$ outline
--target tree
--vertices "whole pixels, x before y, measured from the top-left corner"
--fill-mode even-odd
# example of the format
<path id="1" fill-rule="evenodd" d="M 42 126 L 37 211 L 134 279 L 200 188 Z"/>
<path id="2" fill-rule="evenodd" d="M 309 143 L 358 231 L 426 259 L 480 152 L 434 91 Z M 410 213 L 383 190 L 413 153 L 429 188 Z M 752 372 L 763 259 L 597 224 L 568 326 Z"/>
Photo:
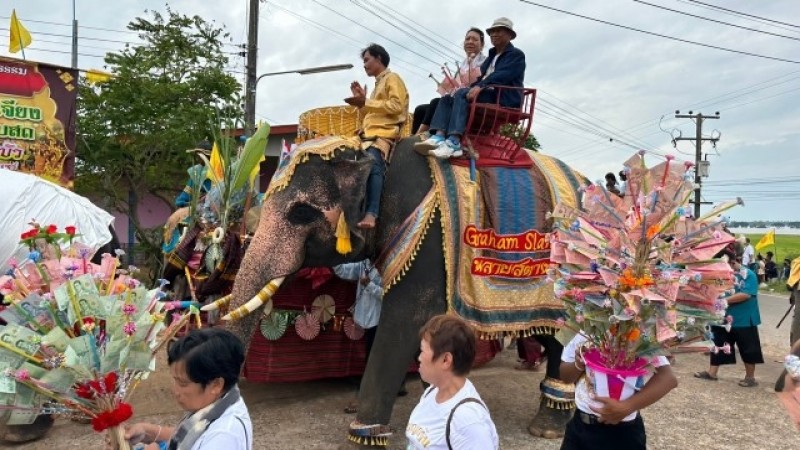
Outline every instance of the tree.
<path id="1" fill-rule="evenodd" d="M 507 137 L 514 139 L 519 139 L 524 130 L 520 126 L 516 124 L 504 124 L 500 129 L 500 134 Z M 540 144 L 532 132 L 526 138 L 523 147 L 538 152 L 540 149 Z"/>
<path id="2" fill-rule="evenodd" d="M 240 95 L 241 85 L 223 69 L 228 61 L 223 50 L 223 40 L 228 39 L 228 34 L 198 16 L 187 17 L 167 8 L 166 16 L 152 11 L 147 18 L 138 17 L 128 25 L 128 29 L 138 32 L 144 42 L 105 56 L 106 68 L 115 74 L 112 79 L 99 85 L 90 85 L 85 79 L 81 80 L 78 108 L 79 120 L 79 136 L 76 190 L 89 197 L 104 200 L 108 207 L 131 217 L 139 245 L 137 250 L 144 252 L 149 261 L 157 261 L 160 254 L 161 228 L 144 228 L 139 219 L 140 199 L 148 194 L 157 197 L 172 208 L 174 198 L 187 181 L 187 169 L 196 162 L 186 150 L 196 147 L 200 140 L 209 139 L 222 121 L 241 121 Z"/>

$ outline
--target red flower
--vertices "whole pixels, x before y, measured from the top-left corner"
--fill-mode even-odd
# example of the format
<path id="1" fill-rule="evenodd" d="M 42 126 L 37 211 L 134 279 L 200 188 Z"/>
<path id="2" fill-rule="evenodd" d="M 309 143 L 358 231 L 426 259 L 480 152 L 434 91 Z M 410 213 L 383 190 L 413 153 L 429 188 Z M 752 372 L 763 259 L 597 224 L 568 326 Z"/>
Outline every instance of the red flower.
<path id="1" fill-rule="evenodd" d="M 46 232 L 48 234 L 55 234 L 57 231 L 57 226 L 53 224 L 52 224 L 47 227 Z"/>
<path id="2" fill-rule="evenodd" d="M 65 227 L 65 232 L 70 236 L 74 236 L 76 233 L 76 227 L 71 225 Z"/>
<path id="3" fill-rule="evenodd" d="M 83 383 L 78 385 L 75 389 L 75 392 L 78 397 L 90 400 L 94 398 L 94 393 L 88 384 Z"/>
<path id="4" fill-rule="evenodd" d="M 101 432 L 109 428 L 119 426 L 133 416 L 133 410 L 130 404 L 122 402 L 113 410 L 111 411 L 106 411 L 99 414 L 91 421 L 93 428 L 96 432 Z"/>
<path id="5" fill-rule="evenodd" d="M 106 392 L 111 393 L 116 392 L 117 386 L 117 382 L 118 378 L 117 373 L 112 371 L 105 376 L 104 381 Z"/>

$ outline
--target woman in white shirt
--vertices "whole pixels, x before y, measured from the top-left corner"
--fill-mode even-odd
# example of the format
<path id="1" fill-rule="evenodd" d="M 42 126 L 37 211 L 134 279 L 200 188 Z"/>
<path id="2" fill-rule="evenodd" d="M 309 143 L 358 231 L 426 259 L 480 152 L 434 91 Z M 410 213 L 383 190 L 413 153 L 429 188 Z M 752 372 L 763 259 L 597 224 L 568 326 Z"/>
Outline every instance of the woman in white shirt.
<path id="1" fill-rule="evenodd" d="M 240 395 L 237 383 L 242 364 L 245 356 L 243 343 L 229 331 L 218 328 L 206 328 L 192 331 L 171 345 L 168 351 L 168 362 L 173 380 L 173 394 L 177 402 L 187 413 L 177 427 L 172 427 L 147 423 L 138 423 L 126 428 L 125 436 L 133 446 L 140 443 L 149 444 L 145 449 L 194 450 L 252 450 L 252 426 L 248 411 Z"/>
<path id="2" fill-rule="evenodd" d="M 464 39 L 463 46 L 466 57 L 459 67 L 458 73 L 454 74 L 455 80 L 444 79 L 436 91 L 443 95 L 448 95 L 459 87 L 468 87 L 480 77 L 480 68 L 486 58 L 483 52 L 485 41 L 485 34 L 481 29 L 474 27 L 468 30 Z M 412 134 L 418 134 L 428 130 L 436 108 L 441 98 L 434 98 L 427 104 L 423 104 L 416 107 L 413 115 Z"/>
<path id="3" fill-rule="evenodd" d="M 406 431 L 408 450 L 495 450 L 499 448 L 499 439 L 488 410 L 471 382 L 466 378 L 475 358 L 476 341 L 474 333 L 467 323 L 454 316 L 438 315 L 429 320 L 420 332 L 419 372 L 422 379 L 431 385 L 423 394 L 418 404 L 411 413 Z"/>

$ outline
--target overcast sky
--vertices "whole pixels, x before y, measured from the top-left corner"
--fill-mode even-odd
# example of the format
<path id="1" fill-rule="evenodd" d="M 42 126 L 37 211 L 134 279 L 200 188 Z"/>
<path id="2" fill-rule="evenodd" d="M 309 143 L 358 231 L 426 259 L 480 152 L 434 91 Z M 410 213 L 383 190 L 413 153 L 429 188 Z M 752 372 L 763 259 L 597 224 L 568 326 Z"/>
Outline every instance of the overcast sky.
<path id="1" fill-rule="evenodd" d="M 343 72 L 301 76 L 292 74 L 266 78 L 258 85 L 257 118 L 276 124 L 296 123 L 303 110 L 342 103 L 351 80 L 369 81 L 360 65 L 359 50 L 371 41 L 384 45 L 392 56 L 391 68 L 402 75 L 410 91 L 412 107 L 436 96 L 430 73 L 441 79 L 440 63 L 464 57 L 460 49 L 464 33 L 471 25 L 485 29 L 500 15 L 513 19 L 518 36 L 513 43 L 527 55 L 526 85 L 540 89 L 533 129 L 545 153 L 559 157 L 596 181 L 609 171 L 618 172 L 623 161 L 639 148 L 694 160 L 694 142 L 680 142 L 675 150 L 666 131 L 694 138 L 695 124 L 673 118 L 675 110 L 722 114 L 719 120 L 707 120 L 703 134 L 722 133 L 716 150 L 708 143 L 704 147 L 711 165 L 703 200 L 719 201 L 741 195 L 747 205 L 731 211 L 732 219 L 800 220 L 800 114 L 800 2 L 793 0 L 748 1 L 740 0 L 704 0 L 708 4 L 786 23 L 778 24 L 726 12 L 688 0 L 649 0 L 651 4 L 782 36 L 760 33 L 694 18 L 630 0 L 542 0 L 535 3 L 646 31 L 734 50 L 796 61 L 784 62 L 707 48 L 623 29 L 517 1 L 437 0 L 276 0 L 261 4 L 258 73 L 351 62 L 356 68 Z M 127 23 L 147 9 L 165 11 L 165 2 L 146 0 L 76 0 L 80 29 L 79 68 L 103 68 L 102 54 L 122 48 L 124 41 L 137 42 L 136 35 L 124 32 Z M 69 65 L 71 8 L 66 0 L 13 0 L 5 2 L 0 36 L 7 39 L 10 8 L 16 8 L 18 16 L 33 35 L 34 43 L 26 52 L 28 59 Z M 247 0 L 208 1 L 174 0 L 169 5 L 181 14 L 198 15 L 225 26 L 233 38 L 227 51 L 239 51 L 232 45 L 246 42 Z M 244 72 L 244 58 L 231 54 L 229 70 Z M 415 28 L 416 40 L 405 33 L 407 25 Z"/>

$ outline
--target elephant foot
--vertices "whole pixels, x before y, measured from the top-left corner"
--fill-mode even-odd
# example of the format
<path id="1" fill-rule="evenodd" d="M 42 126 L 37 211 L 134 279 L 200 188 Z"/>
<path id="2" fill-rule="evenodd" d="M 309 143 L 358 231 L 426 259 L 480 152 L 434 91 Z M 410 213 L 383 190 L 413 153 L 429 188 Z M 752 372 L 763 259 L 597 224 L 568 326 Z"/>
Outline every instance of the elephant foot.
<path id="1" fill-rule="evenodd" d="M 0 442 L 13 443 L 17 444 L 35 441 L 45 436 L 55 422 L 51 415 L 39 415 L 32 424 L 24 425 L 0 425 Z"/>
<path id="2" fill-rule="evenodd" d="M 548 439 L 559 439 L 564 436 L 564 432 L 567 422 L 571 419 L 574 412 L 574 384 L 568 384 L 552 378 L 547 378 L 541 383 L 540 387 L 542 392 L 539 410 L 534 418 L 529 425 L 528 430 L 531 435 Z"/>
<path id="3" fill-rule="evenodd" d="M 394 431 L 389 425 L 383 425 L 379 424 L 369 425 L 363 424 L 357 421 L 353 421 L 349 426 L 348 439 L 350 447 L 339 447 L 342 448 L 353 448 L 388 447 L 390 437 L 393 435 Z"/>

